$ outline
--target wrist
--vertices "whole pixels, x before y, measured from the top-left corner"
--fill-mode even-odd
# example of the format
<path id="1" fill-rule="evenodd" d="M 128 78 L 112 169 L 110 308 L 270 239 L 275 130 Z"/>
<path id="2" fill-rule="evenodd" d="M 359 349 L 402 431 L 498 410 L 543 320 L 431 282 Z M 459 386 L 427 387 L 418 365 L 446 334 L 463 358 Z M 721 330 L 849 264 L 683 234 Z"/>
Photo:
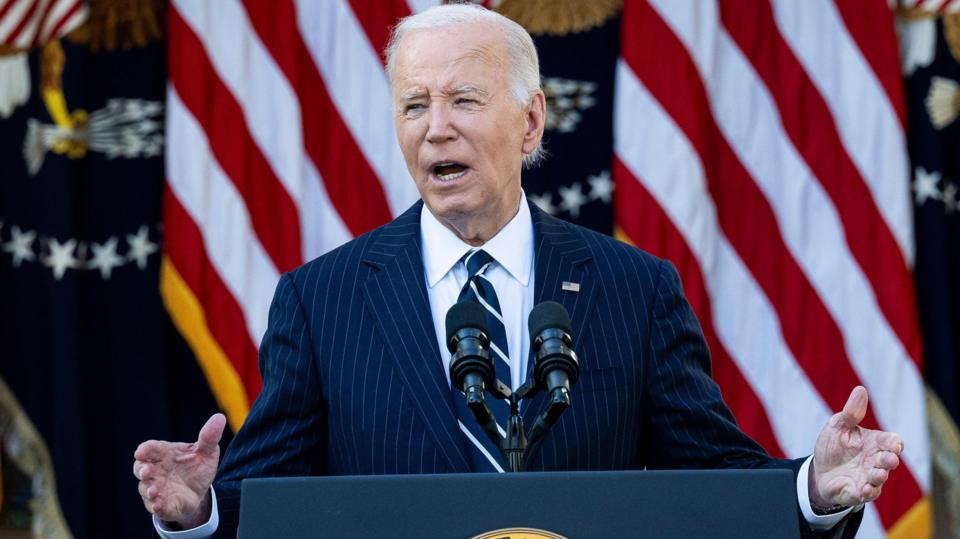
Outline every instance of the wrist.
<path id="1" fill-rule="evenodd" d="M 176 526 L 183 530 L 187 530 L 195 528 L 204 524 L 209 521 L 211 514 L 211 502 L 210 491 L 208 488 L 202 498 L 200 503 L 195 511 L 191 515 L 186 515 L 181 519 L 175 522 Z"/>
<path id="2" fill-rule="evenodd" d="M 824 515 L 838 512 L 846 507 L 836 503 L 832 500 L 821 495 L 817 479 L 816 466 L 816 456 L 810 460 L 808 475 L 808 496 L 811 507 L 815 514 Z"/>

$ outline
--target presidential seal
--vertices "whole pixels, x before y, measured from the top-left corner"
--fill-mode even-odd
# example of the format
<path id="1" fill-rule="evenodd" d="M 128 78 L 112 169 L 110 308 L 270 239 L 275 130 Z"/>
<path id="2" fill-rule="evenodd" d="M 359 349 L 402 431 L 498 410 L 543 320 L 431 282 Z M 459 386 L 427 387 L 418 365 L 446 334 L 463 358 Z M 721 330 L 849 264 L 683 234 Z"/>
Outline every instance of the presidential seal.
<path id="1" fill-rule="evenodd" d="M 470 539 L 568 539 L 558 534 L 544 530 L 529 528 L 506 528 L 488 532 L 475 536 Z"/>

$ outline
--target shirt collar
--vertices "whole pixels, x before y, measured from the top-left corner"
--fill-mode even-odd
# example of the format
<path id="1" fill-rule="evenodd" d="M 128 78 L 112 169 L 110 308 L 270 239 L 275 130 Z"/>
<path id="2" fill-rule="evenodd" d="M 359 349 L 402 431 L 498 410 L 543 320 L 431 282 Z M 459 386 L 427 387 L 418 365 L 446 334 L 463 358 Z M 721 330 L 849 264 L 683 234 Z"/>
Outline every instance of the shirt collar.
<path id="1" fill-rule="evenodd" d="M 524 194 L 521 189 L 521 197 L 517 214 L 492 238 L 480 247 L 493 257 L 514 279 L 524 286 L 528 285 L 532 261 L 533 232 L 531 214 Z M 453 268 L 466 253 L 474 247 L 464 242 L 438 220 L 425 205 L 421 214 L 421 234 L 424 264 L 428 286 L 432 288 Z"/>

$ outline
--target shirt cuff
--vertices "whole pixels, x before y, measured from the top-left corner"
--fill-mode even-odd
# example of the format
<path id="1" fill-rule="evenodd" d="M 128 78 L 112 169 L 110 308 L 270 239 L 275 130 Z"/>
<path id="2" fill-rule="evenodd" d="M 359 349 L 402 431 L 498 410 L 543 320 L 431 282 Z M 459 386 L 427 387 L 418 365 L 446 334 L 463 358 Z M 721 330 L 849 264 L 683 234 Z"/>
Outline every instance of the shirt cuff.
<path id="1" fill-rule="evenodd" d="M 218 528 L 219 522 L 218 506 L 215 491 L 211 485 L 210 489 L 211 497 L 211 514 L 209 520 L 205 523 L 197 527 L 187 530 L 174 531 L 169 528 L 166 522 L 153 515 L 153 521 L 155 529 L 160 536 L 165 539 L 204 539 L 212 536 Z"/>
<path id="2" fill-rule="evenodd" d="M 801 511 L 806 521 L 814 531 L 823 531 L 828 530 L 836 525 L 852 511 L 858 511 L 862 509 L 863 505 L 859 505 L 855 507 L 849 507 L 842 511 L 825 515 L 816 515 L 811 504 L 808 490 L 809 480 L 809 468 L 813 457 L 812 455 L 804 461 L 797 476 L 797 488 L 798 500 Z"/>

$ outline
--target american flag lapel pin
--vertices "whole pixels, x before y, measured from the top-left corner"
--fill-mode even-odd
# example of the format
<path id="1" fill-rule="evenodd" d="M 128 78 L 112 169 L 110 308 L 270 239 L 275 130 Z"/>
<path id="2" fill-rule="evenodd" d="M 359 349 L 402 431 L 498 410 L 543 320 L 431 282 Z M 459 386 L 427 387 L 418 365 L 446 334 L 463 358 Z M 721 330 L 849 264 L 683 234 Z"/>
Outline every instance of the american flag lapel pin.
<path id="1" fill-rule="evenodd" d="M 563 291 L 578 292 L 580 291 L 580 284 L 575 282 L 563 281 L 561 285 L 561 288 Z"/>

